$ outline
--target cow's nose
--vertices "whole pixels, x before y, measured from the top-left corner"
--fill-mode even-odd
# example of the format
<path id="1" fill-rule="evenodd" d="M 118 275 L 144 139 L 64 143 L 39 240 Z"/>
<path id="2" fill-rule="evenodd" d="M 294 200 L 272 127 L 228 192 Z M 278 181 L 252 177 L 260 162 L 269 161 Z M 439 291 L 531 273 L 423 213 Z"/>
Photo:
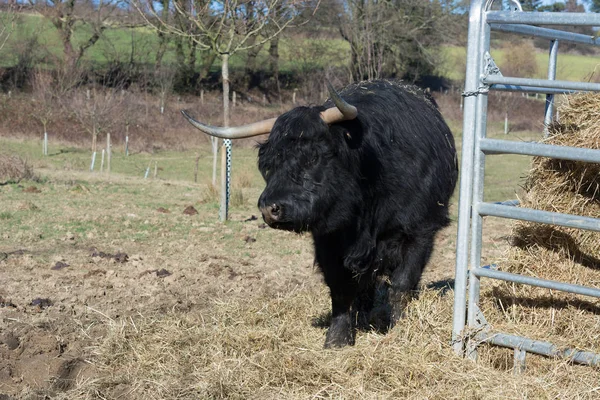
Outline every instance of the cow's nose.
<path id="1" fill-rule="evenodd" d="M 261 211 L 265 221 L 269 224 L 270 224 L 277 221 L 280 217 L 281 213 L 281 208 L 282 207 L 277 204 L 273 203 L 273 204 L 261 208 Z"/>

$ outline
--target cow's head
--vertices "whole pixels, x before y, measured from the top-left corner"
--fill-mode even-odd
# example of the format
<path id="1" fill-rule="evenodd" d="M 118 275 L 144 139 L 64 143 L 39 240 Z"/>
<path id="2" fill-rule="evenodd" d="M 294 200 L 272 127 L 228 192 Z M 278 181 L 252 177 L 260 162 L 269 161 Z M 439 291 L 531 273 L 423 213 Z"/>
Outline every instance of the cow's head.
<path id="1" fill-rule="evenodd" d="M 258 206 L 266 223 L 274 228 L 299 232 L 308 230 L 324 222 L 319 220 L 319 216 L 341 207 L 348 208 L 341 194 L 352 189 L 353 181 L 348 174 L 348 159 L 339 153 L 347 150 L 346 142 L 350 136 L 342 126 L 335 129 L 331 125 L 335 123 L 356 118 L 358 109 L 342 100 L 329 84 L 330 95 L 336 107 L 326 109 L 322 107 L 298 107 L 275 118 L 244 126 L 224 128 L 206 125 L 195 120 L 186 113 L 182 112 L 191 124 L 209 135 L 230 139 L 243 138 L 270 133 L 269 139 L 259 145 L 258 166 L 261 173 L 266 182 L 266 187 L 259 199 Z M 331 226 L 322 228 L 330 229 L 335 227 Z M 327 222 L 335 225 L 335 221 Z"/>

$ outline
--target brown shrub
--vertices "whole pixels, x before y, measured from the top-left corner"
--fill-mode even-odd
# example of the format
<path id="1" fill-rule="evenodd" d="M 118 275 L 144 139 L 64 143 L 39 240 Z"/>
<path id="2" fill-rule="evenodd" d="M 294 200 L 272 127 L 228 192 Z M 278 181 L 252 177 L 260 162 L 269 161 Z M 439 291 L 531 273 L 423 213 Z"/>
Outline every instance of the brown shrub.
<path id="1" fill-rule="evenodd" d="M 0 154 L 0 185 L 4 185 L 10 183 L 17 183 L 25 179 L 33 179 L 35 175 L 31 166 L 27 162 L 27 161 L 18 156 L 12 155 Z"/>

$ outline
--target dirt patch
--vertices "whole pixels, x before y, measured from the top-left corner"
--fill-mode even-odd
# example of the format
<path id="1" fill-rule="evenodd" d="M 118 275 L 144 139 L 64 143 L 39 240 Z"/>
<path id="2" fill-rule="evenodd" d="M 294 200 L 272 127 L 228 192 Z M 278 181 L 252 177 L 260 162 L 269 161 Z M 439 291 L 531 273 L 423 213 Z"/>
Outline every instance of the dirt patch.
<path id="1" fill-rule="evenodd" d="M 66 263 L 62 261 L 57 261 L 54 266 L 51 267 L 51 270 L 53 270 L 57 271 L 63 269 L 70 266 Z"/>
<path id="2" fill-rule="evenodd" d="M 188 215 L 197 215 L 198 213 L 198 212 L 192 205 L 188 206 L 184 209 L 183 214 Z"/>
<path id="3" fill-rule="evenodd" d="M 121 252 L 118 252 L 114 254 L 108 253 L 101 251 L 96 250 L 98 249 L 93 248 L 91 251 L 91 257 L 95 257 L 114 260 L 115 262 L 120 263 L 125 263 L 129 260 L 129 256 L 125 253 Z"/>
<path id="4" fill-rule="evenodd" d="M 28 187 L 23 189 L 23 192 L 26 193 L 35 193 L 35 194 L 43 192 L 40 189 L 34 186 L 30 186 Z"/>

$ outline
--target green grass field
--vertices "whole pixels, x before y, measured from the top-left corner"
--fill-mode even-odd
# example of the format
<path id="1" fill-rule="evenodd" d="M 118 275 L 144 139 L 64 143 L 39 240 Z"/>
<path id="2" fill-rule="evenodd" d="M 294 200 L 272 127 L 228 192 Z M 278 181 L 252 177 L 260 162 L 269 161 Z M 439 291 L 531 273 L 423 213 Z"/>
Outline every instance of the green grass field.
<path id="1" fill-rule="evenodd" d="M 158 47 L 157 34 L 150 28 L 133 28 L 131 29 L 108 29 L 99 41 L 86 52 L 84 60 L 101 64 L 114 60 L 128 63 L 132 56 L 137 63 L 154 64 Z M 328 40 L 322 39 L 300 39 L 286 38 L 280 42 L 280 72 L 291 72 L 343 65 L 349 53 L 349 45 L 341 39 Z M 21 14 L 14 31 L 11 35 L 4 49 L 0 50 L 0 66 L 13 66 L 16 62 L 16 55 L 26 40 L 35 37 L 39 44 L 39 56 L 49 55 L 61 57 L 63 51 L 58 33 L 51 23 L 41 15 L 33 14 Z M 74 30 L 73 43 L 75 48 L 89 39 L 91 33 L 90 28 L 79 23 Z M 245 65 L 246 51 L 241 51 L 230 58 L 231 69 L 242 69 Z M 170 43 L 163 60 L 167 63 L 174 63 L 176 59 L 174 43 Z M 268 57 L 268 44 L 262 48 L 258 56 L 257 65 L 266 64 Z M 197 50 L 199 66 L 205 54 Z M 220 61 L 216 60 L 212 68 L 216 70 L 220 68 Z"/>
<path id="2" fill-rule="evenodd" d="M 600 67 L 600 57 L 569 54 L 561 54 L 559 50 L 556 79 L 560 80 L 579 81 L 584 81 L 590 78 L 590 75 Z M 443 53 L 445 62 L 441 68 L 442 73 L 446 75 L 449 79 L 456 80 L 464 79 L 464 72 L 466 56 L 466 47 L 451 46 L 443 48 Z M 539 51 L 535 52 L 535 57 L 537 64 L 537 74 L 532 77 L 543 79 L 547 77 L 548 62 L 549 58 L 547 52 Z M 501 49 L 492 49 L 491 54 L 497 64 L 501 66 L 504 61 L 505 55 L 505 50 Z"/>
<path id="3" fill-rule="evenodd" d="M 193 184 L 194 180 L 195 158 L 199 155 L 198 184 L 204 187 L 211 181 L 212 167 L 212 155 L 209 147 L 205 146 L 183 152 L 171 150 L 158 151 L 154 154 L 143 152 L 125 156 L 123 148 L 113 147 L 111 167 L 111 176 L 118 176 L 142 178 L 150 167 L 149 180 L 153 179 L 155 165 L 159 181 L 177 181 L 188 184 Z M 4 138 L 0 138 L 0 148 L 3 152 L 20 155 L 37 168 L 88 173 L 91 162 L 91 150 L 50 141 L 48 156 L 42 156 L 42 141 Z M 519 191 L 525 175 L 529 168 L 530 158 L 516 155 L 499 155 L 488 157 L 486 172 L 486 201 L 500 201 L 514 198 Z M 234 147 L 232 163 L 232 186 L 247 199 L 255 195 L 264 187 L 264 183 L 256 167 L 257 149 L 245 147 Z M 539 132 L 516 132 L 507 136 L 503 134 L 501 125 L 491 124 L 489 130 L 488 137 L 511 140 L 531 140 L 541 137 Z M 462 136 L 459 121 L 450 124 L 454 131 L 457 148 L 460 154 Z M 95 171 L 89 175 L 108 178 L 107 172 L 100 174 L 101 154 L 98 153 L 95 164 Z M 250 199 L 248 205 L 253 208 L 257 197 Z M 454 202 L 459 198 L 456 192 Z M 216 209 L 216 201 L 212 207 Z"/>

